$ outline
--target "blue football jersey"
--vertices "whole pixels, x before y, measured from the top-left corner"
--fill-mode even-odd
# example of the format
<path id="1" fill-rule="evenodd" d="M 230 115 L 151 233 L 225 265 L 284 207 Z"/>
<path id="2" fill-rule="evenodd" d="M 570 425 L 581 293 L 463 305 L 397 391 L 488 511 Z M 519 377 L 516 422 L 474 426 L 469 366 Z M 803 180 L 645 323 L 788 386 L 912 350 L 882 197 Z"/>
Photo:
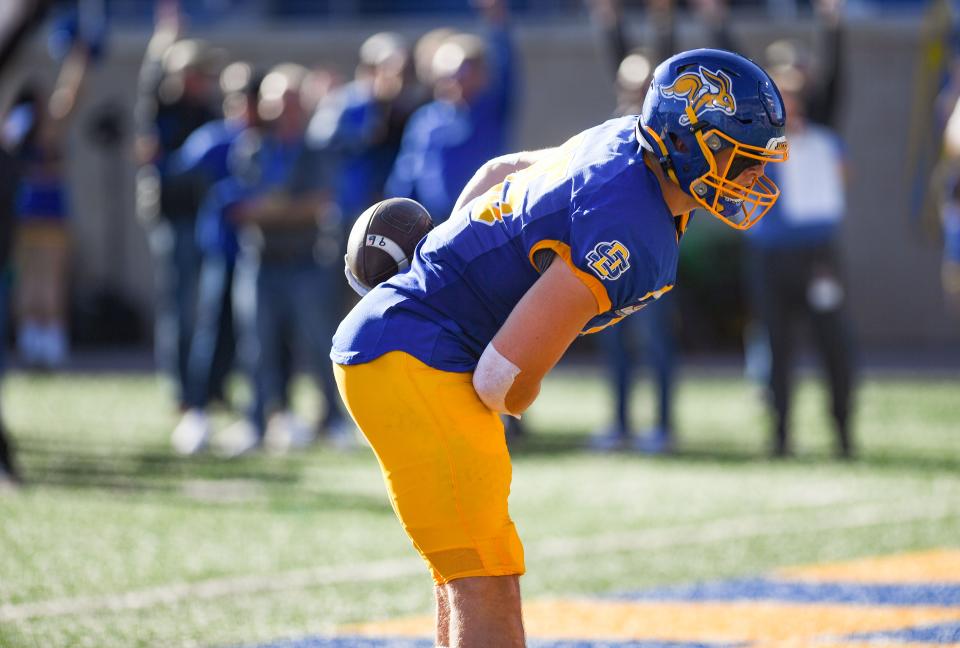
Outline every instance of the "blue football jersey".
<path id="1" fill-rule="evenodd" d="M 580 133 L 530 167 L 512 174 L 429 233 L 418 245 L 409 270 L 382 283 L 365 296 L 341 323 L 333 340 L 331 359 L 340 364 L 365 363 L 391 351 L 404 351 L 435 368 L 447 371 L 472 371 L 482 352 L 521 298 L 539 277 L 539 256 L 548 251 L 568 265 L 595 296 L 598 315 L 589 322 L 582 333 L 593 333 L 636 311 L 673 288 L 678 260 L 679 228 L 665 202 L 656 176 L 644 163 L 636 133 L 637 117 L 629 116 L 612 120 Z"/>

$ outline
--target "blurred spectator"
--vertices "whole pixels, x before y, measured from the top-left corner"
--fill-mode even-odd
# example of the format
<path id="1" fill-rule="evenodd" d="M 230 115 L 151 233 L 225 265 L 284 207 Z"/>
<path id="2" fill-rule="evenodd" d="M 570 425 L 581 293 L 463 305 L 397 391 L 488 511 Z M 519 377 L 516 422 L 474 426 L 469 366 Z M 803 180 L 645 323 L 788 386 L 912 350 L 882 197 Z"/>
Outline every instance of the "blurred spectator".
<path id="1" fill-rule="evenodd" d="M 778 40 L 770 44 L 766 51 L 767 65 L 774 70 L 786 70 L 788 77 L 796 76 L 796 70 L 804 75 L 804 110 L 807 120 L 838 131 L 838 124 L 841 75 L 841 53 L 843 45 L 844 32 L 841 19 L 844 0 L 817 0 L 816 8 L 819 20 L 819 34 L 821 60 L 814 61 L 809 50 L 789 40 Z M 770 383 L 770 353 L 769 342 L 765 329 L 755 314 L 744 330 L 745 360 L 745 372 L 748 378 L 765 387 Z M 815 68 L 820 70 L 820 74 L 814 73 Z M 748 276 L 747 283 L 753 283 Z"/>
<path id="2" fill-rule="evenodd" d="M 235 62 L 226 67 L 219 78 L 224 95 L 223 110 L 225 119 L 208 122 L 190 135 L 182 147 L 172 154 L 169 166 L 169 177 L 182 178 L 192 175 L 196 186 L 208 187 L 197 218 L 196 239 L 202 258 L 197 292 L 196 319 L 190 347 L 184 404 L 187 408 L 172 437 L 174 448 L 182 454 L 193 454 L 205 445 L 212 432 L 205 410 L 212 398 L 224 399 L 224 385 L 234 362 L 236 348 L 232 289 L 236 259 L 239 251 L 236 226 L 227 215 L 224 208 L 236 193 L 232 188 L 243 179 L 236 179 L 231 168 L 230 151 L 246 130 L 256 127 L 260 77 L 246 62 Z"/>
<path id="3" fill-rule="evenodd" d="M 845 209 L 845 175 L 843 150 L 836 133 L 826 126 L 815 122 L 807 113 L 807 100 L 812 92 L 811 69 L 777 61 L 778 51 L 789 49 L 784 43 L 774 43 L 770 50 L 770 69 L 782 93 L 787 114 L 787 136 L 790 143 L 790 159 L 779 169 L 770 169 L 781 190 L 781 197 L 764 219 L 748 232 L 748 280 L 754 309 L 768 341 L 770 354 L 769 387 L 774 420 L 772 456 L 781 457 L 790 455 L 789 424 L 790 395 L 796 321 L 801 318 L 810 324 L 814 343 L 823 360 L 829 378 L 837 456 L 850 459 L 854 452 L 850 426 L 851 394 L 854 378 L 851 338 L 845 310 L 846 296 L 837 248 L 841 222 Z M 831 60 L 828 69 L 839 69 L 839 64 Z"/>
<path id="4" fill-rule="evenodd" d="M 485 18 L 489 32 L 486 42 L 473 34 L 454 34 L 443 40 L 433 55 L 431 73 L 434 80 L 434 100 L 416 111 L 406 126 L 400 151 L 386 186 L 386 195 L 414 198 L 424 205 L 438 225 L 448 218 L 460 192 L 477 169 L 487 160 L 506 152 L 507 137 L 513 118 L 515 99 L 514 77 L 517 66 L 508 27 L 508 12 L 506 0 L 476 0 L 476 4 Z"/>
<path id="5" fill-rule="evenodd" d="M 383 31 L 368 38 L 360 48 L 360 61 L 353 81 L 339 88 L 320 104 L 308 127 L 308 144 L 332 167 L 328 172 L 334 180 L 334 198 L 347 226 L 367 207 L 383 198 L 383 189 L 396 158 L 405 126 L 419 104 L 420 96 L 413 79 L 409 51 L 405 41 L 397 34 Z"/>
<path id="6" fill-rule="evenodd" d="M 169 3 L 158 3 L 156 30 L 148 46 L 140 72 L 136 117 L 136 158 L 141 165 L 137 180 L 138 216 L 148 230 L 149 244 L 154 257 L 157 292 L 155 332 L 155 347 L 158 366 L 174 380 L 178 405 L 184 410 L 187 406 L 189 352 L 194 324 L 197 281 L 200 259 L 195 233 L 197 212 L 204 193 L 203 183 L 194 174 L 170 175 L 170 154 L 181 147 L 192 132 L 219 116 L 213 106 L 220 54 L 200 40 L 178 40 L 180 24 L 176 6 Z"/>
<path id="7" fill-rule="evenodd" d="M 59 73 L 53 89 L 48 95 L 31 81 L 22 88 L 4 123 L 4 138 L 20 161 L 21 179 L 16 202 L 19 224 L 16 241 L 18 345 L 20 355 L 27 367 L 58 368 L 66 361 L 69 348 L 67 314 L 68 307 L 67 276 L 69 237 L 67 222 L 69 207 L 64 164 L 64 152 L 68 130 L 87 71 L 92 49 L 76 31 L 67 29 L 51 53 L 62 57 Z"/>
<path id="8" fill-rule="evenodd" d="M 941 157 L 933 177 L 933 192 L 938 199 L 941 230 L 943 242 L 941 273 L 942 287 L 946 306 L 955 316 L 960 317 L 960 59 L 955 53 L 947 83 L 936 99 L 936 115 L 943 128 Z"/>
<path id="9" fill-rule="evenodd" d="M 262 81 L 258 113 L 263 125 L 259 132 L 250 129 L 235 145 L 241 166 L 245 160 L 246 193 L 227 210 L 241 227 L 241 245 L 234 294 L 241 336 L 240 353 L 251 374 L 255 399 L 248 419 L 235 423 L 223 431 L 219 447 L 230 457 L 248 452 L 263 443 L 273 451 L 307 446 L 317 436 L 291 409 L 290 385 L 300 359 L 322 388 L 326 409 L 319 426 L 336 439 L 352 433 L 340 403 L 327 356 L 331 339 L 340 315 L 339 304 L 333 299 L 342 283 L 342 227 L 338 210 L 331 208 L 330 192 L 322 166 L 304 143 L 307 112 L 302 103 L 301 87 L 308 72 L 298 65 L 284 64 L 273 69 Z"/>
<path id="10" fill-rule="evenodd" d="M 456 30 L 450 27 L 437 27 L 423 34 L 418 38 L 413 51 L 413 65 L 417 81 L 418 103 L 424 104 L 434 99 L 433 93 L 436 80 L 433 67 L 433 61 L 438 48 L 450 37 L 456 34 Z"/>

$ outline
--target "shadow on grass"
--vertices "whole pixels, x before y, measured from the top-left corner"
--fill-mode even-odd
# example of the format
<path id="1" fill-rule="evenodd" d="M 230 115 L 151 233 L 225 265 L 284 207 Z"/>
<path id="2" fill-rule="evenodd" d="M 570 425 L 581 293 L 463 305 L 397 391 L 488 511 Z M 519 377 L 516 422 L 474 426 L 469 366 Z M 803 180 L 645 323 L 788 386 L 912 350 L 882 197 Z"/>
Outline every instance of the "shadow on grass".
<path id="1" fill-rule="evenodd" d="M 826 452 L 799 453 L 786 458 L 771 458 L 764 447 L 755 449 L 731 445 L 684 445 L 681 440 L 679 448 L 671 454 L 652 455 L 630 450 L 611 452 L 597 452 L 589 449 L 589 435 L 581 431 L 553 431 L 549 434 L 540 434 L 534 429 L 519 437 L 509 439 L 510 454 L 516 458 L 527 458 L 576 455 L 634 457 L 639 460 L 663 462 L 739 466 L 765 465 L 774 466 L 833 465 L 839 467 L 847 466 L 852 470 L 867 470 L 873 472 L 906 472 L 928 474 L 942 473 L 953 474 L 960 472 L 960 455 L 952 453 L 926 454 L 916 450 L 868 449 L 852 460 L 841 460 Z"/>
<path id="2" fill-rule="evenodd" d="M 319 456 L 308 453 L 279 458 L 256 455 L 230 460 L 208 455 L 200 455 L 186 458 L 158 450 L 136 452 L 136 446 L 127 446 L 121 450 L 103 445 L 94 449 L 81 444 L 66 444 L 58 441 L 33 438 L 18 444 L 18 458 L 26 488 L 45 486 L 99 492 L 108 497 L 120 492 L 164 496 L 174 505 L 226 507 L 241 506 L 245 509 L 256 507 L 276 512 L 312 510 L 359 510 L 379 513 L 392 511 L 384 498 L 338 488 L 333 492 L 311 484 L 306 489 L 302 480 L 303 470 L 314 463 Z"/>

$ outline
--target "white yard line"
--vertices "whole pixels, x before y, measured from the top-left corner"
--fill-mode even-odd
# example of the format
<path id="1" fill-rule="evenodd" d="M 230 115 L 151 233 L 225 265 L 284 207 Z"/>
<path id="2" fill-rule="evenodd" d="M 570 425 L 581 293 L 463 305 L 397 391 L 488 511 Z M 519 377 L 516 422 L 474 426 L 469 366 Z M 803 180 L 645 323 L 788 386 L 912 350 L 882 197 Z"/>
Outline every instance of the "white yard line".
<path id="1" fill-rule="evenodd" d="M 812 518 L 809 509 L 729 518 L 707 522 L 693 522 L 651 529 L 539 540 L 528 543 L 528 555 L 534 560 L 631 551 L 644 551 L 681 546 L 706 545 L 722 541 L 881 526 L 923 520 L 930 521 L 960 516 L 960 504 L 951 505 L 947 500 L 932 497 L 852 506 L 833 506 Z M 0 623 L 70 615 L 126 611 L 186 601 L 313 588 L 352 582 L 376 582 L 425 573 L 425 567 L 421 559 L 412 558 L 357 563 L 257 575 L 220 578 L 191 583 L 177 583 L 118 594 L 74 597 L 0 606 Z"/>
<path id="2" fill-rule="evenodd" d="M 708 544 L 720 541 L 849 529 L 924 520 L 934 520 L 960 516 L 960 502 L 952 506 L 946 500 L 936 501 L 933 497 L 927 498 L 842 506 L 833 505 L 811 519 L 809 509 L 744 516 L 635 531 L 603 533 L 589 536 L 548 539 L 533 543 L 529 553 L 535 559 L 542 557 L 557 558 L 604 552 L 609 553 Z M 795 519 L 800 512 L 805 515 L 804 520 Z"/>
<path id="3" fill-rule="evenodd" d="M 237 595 L 293 590 L 349 582 L 381 581 L 425 572 L 425 563 L 415 558 L 400 559 L 348 564 L 267 574 L 219 578 L 190 583 L 177 583 L 117 594 L 68 598 L 0 606 L 0 622 L 108 611 L 112 612 L 147 608 L 158 605 L 173 604 L 183 600 L 209 599 Z"/>

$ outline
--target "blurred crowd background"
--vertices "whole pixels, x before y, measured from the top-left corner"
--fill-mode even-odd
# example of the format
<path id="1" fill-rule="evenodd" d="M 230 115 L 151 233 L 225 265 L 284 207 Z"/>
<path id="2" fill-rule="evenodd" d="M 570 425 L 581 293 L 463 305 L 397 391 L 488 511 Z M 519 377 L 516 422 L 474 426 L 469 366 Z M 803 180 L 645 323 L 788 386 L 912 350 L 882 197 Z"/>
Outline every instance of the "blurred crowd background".
<path id="1" fill-rule="evenodd" d="M 670 450 L 673 368 L 682 357 L 742 357 L 749 374 L 770 390 L 774 421 L 771 452 L 788 455 L 787 417 L 791 368 L 804 339 L 824 358 L 841 456 L 852 454 L 847 423 L 858 364 L 952 365 L 960 359 L 960 182 L 952 160 L 960 156 L 960 117 L 953 116 L 960 88 L 954 7 L 946 0 L 370 0 L 6 0 L 0 8 L 0 196 L 1 340 L 13 350 L 9 362 L 28 369 L 55 370 L 69 366 L 72 352 L 155 348 L 156 368 L 170 378 L 174 404 L 184 415 L 171 440 L 184 455 L 203 450 L 212 435 L 206 409 L 227 398 L 225 382 L 232 371 L 248 377 L 253 398 L 246 415 L 220 434 L 223 451 L 238 455 L 262 443 L 293 447 L 322 435 L 346 439 L 353 436 L 336 399 L 326 355 L 334 327 L 353 301 L 341 271 L 345 236 L 358 213 L 382 197 L 409 196 L 425 204 L 437 222 L 446 219 L 461 187 L 483 161 L 500 153 L 550 146 L 613 115 L 637 113 L 654 65 L 676 51 L 705 46 L 734 49 L 769 67 L 789 100 L 798 162 L 784 175 L 780 214 L 746 237 L 700 215 L 683 239 L 679 289 L 619 332 L 584 341 L 574 358 L 607 358 L 620 400 L 612 426 L 597 433 L 598 449 L 633 443 L 628 398 L 634 346 L 656 367 L 661 405 L 650 433 L 636 440 L 649 452 Z M 289 383 L 299 369 L 314 374 L 329 406 L 310 427 L 290 412 Z M 795 338 L 794 324 L 810 325 Z"/>

